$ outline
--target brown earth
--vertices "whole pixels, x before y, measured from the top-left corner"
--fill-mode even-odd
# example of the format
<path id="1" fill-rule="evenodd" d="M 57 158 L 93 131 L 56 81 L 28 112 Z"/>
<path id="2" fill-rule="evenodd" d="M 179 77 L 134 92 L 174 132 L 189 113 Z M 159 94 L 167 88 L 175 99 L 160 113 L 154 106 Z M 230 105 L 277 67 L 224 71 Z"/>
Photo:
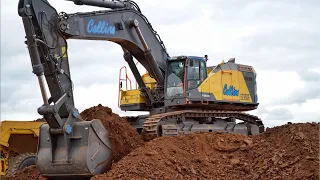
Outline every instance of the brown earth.
<path id="1" fill-rule="evenodd" d="M 289 124 L 269 129 L 261 135 L 254 138 L 253 149 L 246 154 L 243 159 L 250 163 L 251 163 L 250 178 L 257 179 L 314 179 L 319 180 L 319 130 L 320 125 L 313 123 L 300 123 L 298 124 Z"/>
<path id="2" fill-rule="evenodd" d="M 46 178 L 41 177 L 35 166 L 30 166 L 25 168 L 21 171 L 16 172 L 13 176 L 7 177 L 6 176 L 5 180 L 46 180 Z"/>
<path id="3" fill-rule="evenodd" d="M 112 167 L 111 171 L 106 174 L 93 177 L 92 180 L 103 179 L 194 179 L 279 179 L 319 179 L 319 124 L 304 123 L 306 124 L 297 124 L 285 125 L 269 129 L 263 134 L 256 136 L 248 136 L 232 134 L 210 133 L 204 133 L 184 135 L 179 137 L 163 137 L 155 139 L 138 148 L 125 157 Z"/>
<path id="4" fill-rule="evenodd" d="M 111 170 L 105 174 L 92 177 L 91 180 L 104 179 L 255 179 L 319 179 L 319 129 L 320 125 L 311 123 L 289 124 L 268 129 L 263 134 L 255 136 L 249 136 L 234 134 L 212 133 L 201 133 L 178 136 L 179 137 L 162 137 L 143 143 L 145 137 L 141 137 L 127 122 L 116 114 L 109 108 L 99 104 L 82 112 L 81 115 L 85 120 L 100 119 L 109 132 L 110 139 L 114 148 L 113 155 L 113 164 Z M 34 179 L 43 180 L 34 167 L 29 167 L 20 172 L 16 173 L 12 179 Z"/>
<path id="5" fill-rule="evenodd" d="M 122 118 L 117 114 L 113 113 L 109 107 L 105 107 L 100 104 L 96 106 L 87 109 L 80 113 L 83 119 L 85 119 L 89 121 L 93 119 L 100 119 L 107 130 L 109 134 L 109 139 L 111 143 L 112 147 L 113 161 L 114 163 L 120 160 L 124 156 L 139 146 L 143 144 L 142 137 L 138 133 L 127 121 Z"/>

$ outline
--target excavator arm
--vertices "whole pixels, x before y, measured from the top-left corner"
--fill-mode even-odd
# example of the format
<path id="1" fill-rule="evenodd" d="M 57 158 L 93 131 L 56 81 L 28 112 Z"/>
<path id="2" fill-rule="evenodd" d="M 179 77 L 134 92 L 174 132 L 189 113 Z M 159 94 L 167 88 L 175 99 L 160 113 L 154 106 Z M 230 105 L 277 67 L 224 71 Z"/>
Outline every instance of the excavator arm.
<path id="1" fill-rule="evenodd" d="M 22 19 L 26 35 L 26 42 L 30 55 L 33 72 L 38 79 L 44 104 L 38 108 L 38 113 L 43 115 L 48 124 L 41 125 L 37 156 L 37 166 L 40 173 L 46 177 L 59 176 L 89 176 L 102 173 L 105 168 L 110 165 L 110 152 L 112 148 L 107 137 L 107 132 L 100 121 L 95 120 L 88 122 L 82 120 L 74 104 L 73 87 L 68 57 L 68 39 L 103 40 L 119 44 L 124 52 L 124 57 L 132 71 L 139 85 L 140 91 L 145 95 L 150 109 L 163 104 L 163 102 L 156 102 L 153 93 L 145 85 L 134 62 L 133 57 L 139 61 L 156 81 L 159 89 L 163 89 L 166 63 L 169 56 L 163 43 L 137 5 L 132 1 L 79 0 L 74 0 L 74 4 L 96 6 L 108 8 L 100 11 L 68 14 L 63 12 L 59 13 L 51 6 L 47 0 L 20 0 L 18 4 L 18 12 Z M 45 80 L 49 88 L 50 98 L 48 97 L 46 87 Z"/>
<path id="2" fill-rule="evenodd" d="M 132 59 L 135 57 L 157 81 L 159 87 L 164 87 L 164 76 L 166 64 L 166 60 L 169 56 L 163 43 L 146 18 L 134 2 L 130 1 L 123 2 L 121 1 L 75 1 L 76 4 L 84 4 L 110 8 L 114 9 L 92 12 L 68 14 L 63 12 L 58 14 L 56 10 L 51 6 L 47 0 L 20 0 L 18 7 L 19 14 L 22 18 L 25 29 L 28 46 L 33 68 L 33 72 L 38 77 L 44 104 L 44 105 L 37 110 L 40 114 L 45 116 L 51 128 L 61 128 L 63 125 L 63 118 L 67 118 L 72 111 L 76 111 L 73 98 L 73 85 L 70 72 L 67 48 L 67 39 L 103 40 L 113 42 L 118 44 L 124 49 L 124 58 L 128 63 L 142 91 L 145 93 L 150 105 L 154 103 L 154 99 L 149 91 L 145 89 L 145 86 L 139 73 Z M 51 96 L 48 100 L 43 77 L 45 77 Z M 50 105 L 53 101 L 55 105 Z"/>

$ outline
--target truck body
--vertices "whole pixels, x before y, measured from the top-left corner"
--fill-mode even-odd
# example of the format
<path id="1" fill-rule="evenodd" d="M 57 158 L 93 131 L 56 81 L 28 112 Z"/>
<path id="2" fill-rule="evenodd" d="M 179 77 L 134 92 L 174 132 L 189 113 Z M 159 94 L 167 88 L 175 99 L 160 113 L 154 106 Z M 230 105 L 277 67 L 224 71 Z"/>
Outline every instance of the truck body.
<path id="1" fill-rule="evenodd" d="M 20 170 L 30 165 L 35 165 L 35 160 L 37 149 L 38 140 L 39 134 L 39 129 L 40 125 L 46 122 L 26 121 L 4 120 L 0 122 L 0 149 L 1 153 L 0 162 L 0 176 L 4 177 L 5 176 L 13 174 L 15 171 Z"/>

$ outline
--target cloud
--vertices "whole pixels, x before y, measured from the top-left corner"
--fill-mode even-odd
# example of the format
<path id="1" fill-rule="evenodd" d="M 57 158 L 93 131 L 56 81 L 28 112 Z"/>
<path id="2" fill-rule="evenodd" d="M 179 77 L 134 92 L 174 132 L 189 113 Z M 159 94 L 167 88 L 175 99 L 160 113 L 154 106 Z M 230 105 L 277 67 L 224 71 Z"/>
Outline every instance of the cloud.
<path id="1" fill-rule="evenodd" d="M 289 120 L 293 118 L 293 116 L 291 112 L 287 109 L 283 108 L 279 108 L 275 109 L 268 111 L 268 114 L 266 119 L 264 120 Z"/>
<path id="2" fill-rule="evenodd" d="M 320 54 L 317 50 L 320 45 L 320 37 L 318 37 L 316 32 L 311 32 L 307 30 L 299 29 L 292 29 L 288 28 L 278 29 L 276 29 L 270 32 L 260 33 L 243 39 L 243 51 L 248 52 L 247 55 L 242 56 L 246 59 L 253 59 L 248 56 L 254 57 L 258 58 L 253 60 L 257 65 L 257 67 L 265 69 L 275 69 L 280 71 L 287 70 L 295 70 L 302 71 L 310 68 L 310 64 L 306 63 L 302 63 L 307 61 L 313 64 L 311 65 L 316 67 L 320 66 L 319 61 L 312 60 L 316 57 L 320 55 Z M 309 39 L 313 39 L 312 41 Z"/>
<path id="3" fill-rule="evenodd" d="M 317 71 L 303 70 L 305 71 L 300 71 L 299 73 L 300 77 L 303 81 L 314 82 L 319 82 L 320 80 L 320 71 L 316 72 Z"/>
<path id="4" fill-rule="evenodd" d="M 264 123 L 269 127 L 280 125 L 287 122 L 308 122 L 319 121 L 320 113 L 317 111 L 320 103 L 320 95 L 319 82 L 320 72 L 312 71 L 298 71 L 289 73 L 283 72 L 277 72 L 273 71 L 262 71 L 262 75 L 258 76 L 259 87 L 258 91 L 260 102 L 260 107 L 253 113 L 263 119 Z M 273 83 L 266 83 L 269 81 Z M 260 94 L 264 95 L 262 98 Z"/>
<path id="5" fill-rule="evenodd" d="M 317 121 L 320 117 L 320 113 L 317 109 L 320 103 L 320 62 L 316 58 L 320 56 L 320 38 L 318 18 L 320 14 L 319 8 L 320 2 L 311 0 L 304 3 L 286 0 L 282 1 L 273 1 L 250 0 L 236 1 L 209 0 L 197 1 L 193 0 L 181 1 L 175 0 L 152 1 L 137 0 L 141 10 L 161 37 L 171 55 L 191 55 L 200 56 L 209 55 L 209 66 L 219 64 L 223 59 L 227 60 L 231 57 L 235 57 L 237 63 L 252 65 L 258 74 L 257 79 L 259 101 L 260 105 L 257 110 L 250 112 L 261 117 L 267 127 L 284 124 L 288 121 L 297 122 Z M 42 103 L 41 95 L 36 77 L 32 72 L 30 58 L 25 43 L 25 36 L 22 21 L 17 12 L 18 0 L 1 2 L 1 119 L 8 119 L 25 120 L 38 118 L 37 109 Z M 123 58 L 123 53 L 120 46 L 111 42 L 78 40 L 68 40 L 68 53 L 72 79 L 74 83 L 75 104 L 80 111 L 100 103 L 111 108 L 116 112 L 125 115 L 141 114 L 141 112 L 123 112 L 118 107 L 118 82 L 119 70 L 122 66 L 127 65 Z M 62 0 L 52 0 L 48 1 L 59 11 L 64 11 L 70 13 L 100 10 L 104 8 L 84 6 L 77 6 L 70 2 Z M 135 87 L 135 83 L 132 73 L 128 73 Z M 146 71 L 139 65 L 142 74 Z"/>
<path id="6" fill-rule="evenodd" d="M 308 100 L 319 99 L 320 99 L 320 85 L 319 87 L 320 81 L 320 73 L 318 73 L 310 71 L 306 71 L 299 73 L 300 77 L 304 82 L 304 84 L 299 87 L 289 94 L 289 98 L 282 98 L 278 99 L 279 104 L 285 105 L 292 104 L 297 104 L 301 105 L 303 103 L 307 102 Z"/>
<path id="7" fill-rule="evenodd" d="M 263 121 L 265 125 L 265 127 L 269 127 L 278 126 L 284 124 L 288 122 L 298 123 L 311 122 L 320 122 L 320 116 L 319 112 L 318 107 L 320 103 L 320 99 L 315 99 L 311 100 L 307 100 L 306 102 L 299 104 L 276 105 L 270 106 L 272 105 L 266 105 L 268 106 L 263 105 L 256 113 Z"/>

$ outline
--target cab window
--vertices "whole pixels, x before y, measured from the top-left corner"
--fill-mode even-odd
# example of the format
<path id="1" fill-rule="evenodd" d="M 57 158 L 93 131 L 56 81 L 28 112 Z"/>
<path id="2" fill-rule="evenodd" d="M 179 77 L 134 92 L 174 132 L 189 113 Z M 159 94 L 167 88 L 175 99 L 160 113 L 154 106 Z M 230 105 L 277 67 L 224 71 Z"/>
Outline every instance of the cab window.
<path id="1" fill-rule="evenodd" d="M 187 69 L 187 90 L 189 90 L 197 88 L 204 80 L 207 77 L 206 66 L 205 62 L 200 60 L 189 60 L 189 65 Z"/>
<path id="2" fill-rule="evenodd" d="M 180 60 L 182 61 L 174 61 L 169 63 L 167 75 L 167 96 L 170 97 L 182 96 L 183 94 L 184 72 L 185 64 L 185 60 Z"/>

